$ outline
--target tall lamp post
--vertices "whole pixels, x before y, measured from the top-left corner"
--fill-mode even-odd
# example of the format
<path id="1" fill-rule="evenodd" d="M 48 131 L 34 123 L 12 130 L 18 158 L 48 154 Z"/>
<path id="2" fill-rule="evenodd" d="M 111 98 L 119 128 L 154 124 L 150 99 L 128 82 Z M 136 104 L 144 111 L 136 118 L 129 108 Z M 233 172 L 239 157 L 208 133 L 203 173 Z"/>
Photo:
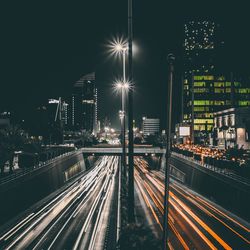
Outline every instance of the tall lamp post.
<path id="1" fill-rule="evenodd" d="M 125 95 L 129 88 L 129 83 L 125 82 L 119 82 L 117 83 L 116 84 L 116 88 L 121 91 L 122 99 L 122 109 L 123 110 L 119 111 L 119 115 L 121 120 L 121 125 L 122 143 L 122 162 L 124 173 L 125 178 L 126 176 L 126 148 L 125 135 L 126 131 L 125 118 L 125 113 L 126 115 L 125 108 Z"/>
<path id="2" fill-rule="evenodd" d="M 168 234 L 169 230 L 168 226 L 169 202 L 169 190 L 170 170 L 170 164 L 169 162 L 171 154 L 170 149 L 171 151 L 171 142 L 170 138 L 171 134 L 172 111 L 172 93 L 173 77 L 175 56 L 173 54 L 169 54 L 167 58 L 169 65 L 169 75 L 168 88 L 167 109 L 167 119 L 166 134 L 167 138 L 166 149 L 166 157 L 165 178 L 165 184 L 164 205 L 164 211 L 163 232 L 163 250 L 169 249 L 168 248 L 168 241 L 167 243 L 168 238 Z"/>
<path id="3" fill-rule="evenodd" d="M 128 222 L 132 224 L 135 220 L 134 211 L 134 157 L 134 143 L 133 138 L 134 140 L 133 131 L 133 89 L 132 87 L 129 91 L 128 96 L 128 118 L 129 140 L 129 145 L 128 150 L 129 154 L 129 170 L 128 191 Z M 128 76 L 129 82 L 133 82 L 132 52 L 133 30 L 133 26 L 132 7 L 133 2 L 132 0 L 128 0 Z"/>
<path id="4" fill-rule="evenodd" d="M 115 51 L 120 54 L 121 53 L 122 53 L 123 69 L 123 81 L 118 83 L 117 84 L 117 88 L 121 90 L 122 99 L 122 103 L 123 119 L 121 120 L 121 124 L 122 144 L 122 163 L 124 170 L 124 175 L 126 178 L 126 142 L 125 138 L 126 130 L 126 126 L 125 117 L 126 119 L 125 112 L 125 94 L 128 89 L 129 89 L 129 85 L 126 81 L 126 57 L 127 47 L 125 43 L 117 43 L 115 46 Z"/>

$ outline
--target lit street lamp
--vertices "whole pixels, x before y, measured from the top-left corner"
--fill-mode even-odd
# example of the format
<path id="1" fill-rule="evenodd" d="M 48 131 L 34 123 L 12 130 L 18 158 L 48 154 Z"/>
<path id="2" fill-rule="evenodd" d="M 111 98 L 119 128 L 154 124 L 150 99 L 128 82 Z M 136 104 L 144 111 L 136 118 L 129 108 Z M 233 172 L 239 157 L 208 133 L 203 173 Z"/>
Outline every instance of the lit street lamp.
<path id="1" fill-rule="evenodd" d="M 169 162 L 171 154 L 170 149 L 171 151 L 171 142 L 170 138 L 171 134 L 172 111 L 172 93 L 173 77 L 174 67 L 173 62 L 174 64 L 175 57 L 173 54 L 169 54 L 167 58 L 169 65 L 169 77 L 168 88 L 167 109 L 167 120 L 166 135 L 167 139 L 166 146 L 166 157 L 165 178 L 165 185 L 164 204 L 164 208 L 163 229 L 163 250 L 169 249 L 168 248 L 168 235 L 169 227 L 168 229 L 169 199 L 169 189 L 170 169 L 170 162 Z"/>
<path id="2" fill-rule="evenodd" d="M 129 159 L 128 190 L 128 222 L 130 223 L 134 223 L 135 221 L 134 210 L 134 144 L 133 123 L 133 88 L 131 88 L 128 94 L 128 128 L 129 132 L 128 136 L 129 140 L 128 151 Z M 129 82 L 133 82 L 133 60 L 132 56 L 133 54 L 132 50 L 133 50 L 132 46 L 133 38 L 133 15 L 132 11 L 133 7 L 133 0 L 128 0 L 128 78 Z"/>
<path id="3" fill-rule="evenodd" d="M 119 54 L 122 53 L 123 69 L 123 81 L 119 82 L 116 83 L 116 89 L 120 90 L 121 92 L 122 100 L 122 104 L 123 118 L 121 121 L 122 146 L 122 163 L 124 171 L 124 175 L 126 178 L 126 146 L 125 135 L 126 131 L 125 114 L 125 94 L 129 88 L 129 84 L 126 80 L 126 57 L 127 47 L 125 42 L 120 42 L 114 45 L 114 49 L 115 53 Z"/>

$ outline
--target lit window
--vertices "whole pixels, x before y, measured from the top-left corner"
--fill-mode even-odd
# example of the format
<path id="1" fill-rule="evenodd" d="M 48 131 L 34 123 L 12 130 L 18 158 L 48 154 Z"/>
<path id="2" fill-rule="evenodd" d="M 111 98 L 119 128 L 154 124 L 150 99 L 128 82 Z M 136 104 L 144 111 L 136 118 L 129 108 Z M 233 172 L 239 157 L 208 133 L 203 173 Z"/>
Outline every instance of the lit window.
<path id="1" fill-rule="evenodd" d="M 214 87 L 224 87 L 224 82 L 214 82 Z"/>
<path id="2" fill-rule="evenodd" d="M 240 101 L 238 102 L 239 106 L 250 106 L 250 101 Z"/>
<path id="3" fill-rule="evenodd" d="M 194 82 L 194 87 L 205 87 L 206 86 L 206 82 Z"/>
<path id="4" fill-rule="evenodd" d="M 225 105 L 225 101 L 214 101 L 214 105 L 219 105 L 217 106 Z"/>
<path id="5" fill-rule="evenodd" d="M 209 91 L 209 89 L 205 88 L 194 88 L 194 93 L 208 93 Z"/>
<path id="6" fill-rule="evenodd" d="M 213 119 L 194 119 L 194 124 L 207 124 L 205 123 L 209 124 L 213 124 L 214 120 L 213 122 Z"/>
<path id="7" fill-rule="evenodd" d="M 222 88 L 215 88 L 214 91 L 214 93 L 224 93 L 224 89 Z"/>

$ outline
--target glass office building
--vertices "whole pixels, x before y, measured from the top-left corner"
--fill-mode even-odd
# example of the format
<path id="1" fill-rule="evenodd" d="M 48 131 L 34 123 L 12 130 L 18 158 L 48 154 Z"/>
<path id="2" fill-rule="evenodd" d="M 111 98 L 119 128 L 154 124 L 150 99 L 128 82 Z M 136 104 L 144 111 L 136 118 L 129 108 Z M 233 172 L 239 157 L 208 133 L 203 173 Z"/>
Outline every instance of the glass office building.
<path id="1" fill-rule="evenodd" d="M 192 134 L 194 140 L 199 137 L 201 131 L 210 132 L 214 126 L 214 112 L 234 107 L 250 106 L 250 89 L 243 80 L 236 79 L 232 74 L 227 75 L 220 72 L 221 65 L 221 61 L 219 57 L 220 53 L 223 49 L 224 43 L 220 36 L 220 26 L 212 21 L 189 21 L 184 26 L 183 60 L 184 61 L 183 74 L 183 100 L 182 121 L 191 125 L 193 133 Z"/>

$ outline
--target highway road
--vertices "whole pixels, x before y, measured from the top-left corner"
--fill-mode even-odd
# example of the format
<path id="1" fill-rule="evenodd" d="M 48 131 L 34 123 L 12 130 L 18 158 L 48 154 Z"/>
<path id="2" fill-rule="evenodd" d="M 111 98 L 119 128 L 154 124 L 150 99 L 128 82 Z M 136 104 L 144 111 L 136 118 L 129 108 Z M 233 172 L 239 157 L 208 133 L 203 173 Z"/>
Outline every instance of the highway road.
<path id="1" fill-rule="evenodd" d="M 222 208 L 205 198 L 189 189 L 185 186 L 171 179 L 170 188 L 170 206 L 169 219 L 168 223 L 170 228 L 169 239 L 168 244 L 170 249 L 200 249 L 204 250 L 209 249 L 234 249 L 239 250 L 250 249 L 250 227 L 249 223 L 241 219 Z M 161 171 L 149 170 L 148 163 L 141 157 L 135 157 L 135 183 L 146 205 L 144 206 L 149 212 L 162 231 L 163 219 L 164 175 Z"/>
<path id="2" fill-rule="evenodd" d="M 13 225 L 7 228 L 4 232 L 0 232 L 0 249 L 35 249 L 61 249 L 86 249 L 90 250 L 105 249 L 105 246 L 115 244 L 117 234 L 116 230 L 117 216 L 114 212 L 114 207 L 117 209 L 119 180 L 118 160 L 118 156 L 103 156 L 97 161 L 92 169 L 85 173 L 55 197 L 45 204 L 31 212 L 30 214 L 22 218 Z"/>

